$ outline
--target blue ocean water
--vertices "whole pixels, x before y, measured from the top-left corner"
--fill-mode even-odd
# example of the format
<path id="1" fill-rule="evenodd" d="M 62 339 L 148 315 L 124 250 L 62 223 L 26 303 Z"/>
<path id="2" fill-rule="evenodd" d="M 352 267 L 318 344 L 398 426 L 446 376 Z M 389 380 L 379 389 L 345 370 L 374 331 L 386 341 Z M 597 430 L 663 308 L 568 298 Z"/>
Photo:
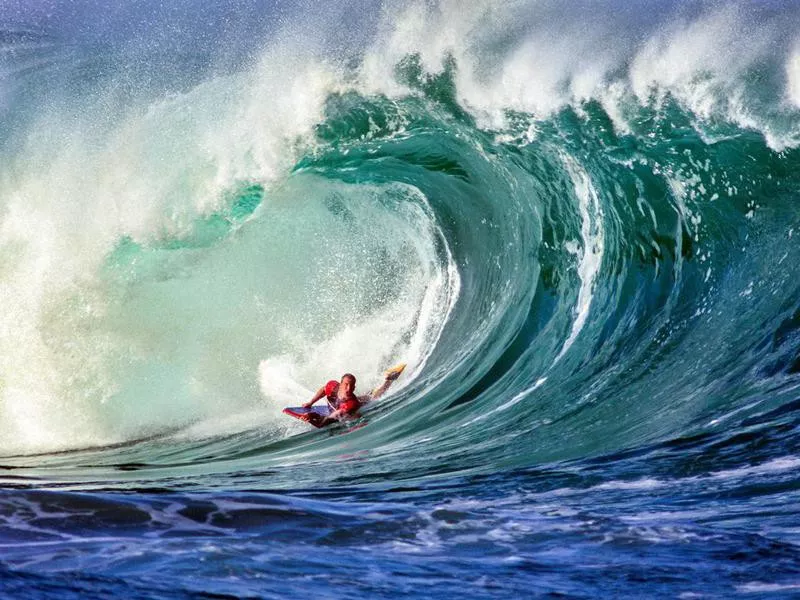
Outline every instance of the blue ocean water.
<path id="1" fill-rule="evenodd" d="M 404 2 L 274 3 L 252 0 L 209 4 L 142 0 L 118 5 L 77 1 L 0 4 L 0 596 L 11 598 L 436 598 L 465 597 L 774 598 L 800 595 L 800 203 L 800 7 L 790 3 L 613 2 Z M 282 407 L 306 402 L 323 382 L 352 371 L 362 392 L 380 383 L 383 369 L 408 362 L 403 378 L 357 420 L 320 431 L 280 414 Z"/>

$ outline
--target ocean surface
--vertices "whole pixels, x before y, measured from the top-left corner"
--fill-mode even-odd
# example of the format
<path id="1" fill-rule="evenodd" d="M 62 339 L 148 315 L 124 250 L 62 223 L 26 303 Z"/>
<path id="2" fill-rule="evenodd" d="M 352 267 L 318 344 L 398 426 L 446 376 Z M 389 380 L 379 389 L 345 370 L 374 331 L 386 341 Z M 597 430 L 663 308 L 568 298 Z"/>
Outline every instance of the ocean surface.
<path id="1" fill-rule="evenodd" d="M 675 1 L 356 2 L 0 0 L 0 598 L 45 599 L 321 598 L 800 598 L 800 3 Z M 352 371 L 362 393 L 381 383 L 381 371 L 401 361 L 409 366 L 393 388 L 356 420 L 319 431 L 281 414 L 283 406 L 303 404 L 325 382 Z"/>

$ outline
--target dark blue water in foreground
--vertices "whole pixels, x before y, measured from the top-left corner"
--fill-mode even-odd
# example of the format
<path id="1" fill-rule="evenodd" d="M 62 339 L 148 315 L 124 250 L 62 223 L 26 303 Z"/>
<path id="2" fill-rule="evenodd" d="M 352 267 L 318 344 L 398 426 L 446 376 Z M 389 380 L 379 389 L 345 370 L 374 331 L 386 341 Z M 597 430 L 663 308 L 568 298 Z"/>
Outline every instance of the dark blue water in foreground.
<path id="1" fill-rule="evenodd" d="M 612 3 L 433 3 L 304 5 L 258 2 L 101 5 L 88 1 L 53 4 L 0 3 L 0 596 L 11 598 L 510 598 L 779 598 L 800 596 L 800 39 L 800 10 L 784 3 L 635 3 L 623 10 Z M 281 415 L 281 407 L 303 403 L 324 381 L 354 371 L 362 393 L 380 382 L 380 371 L 401 361 L 409 367 L 390 392 L 355 421 L 319 431 Z"/>

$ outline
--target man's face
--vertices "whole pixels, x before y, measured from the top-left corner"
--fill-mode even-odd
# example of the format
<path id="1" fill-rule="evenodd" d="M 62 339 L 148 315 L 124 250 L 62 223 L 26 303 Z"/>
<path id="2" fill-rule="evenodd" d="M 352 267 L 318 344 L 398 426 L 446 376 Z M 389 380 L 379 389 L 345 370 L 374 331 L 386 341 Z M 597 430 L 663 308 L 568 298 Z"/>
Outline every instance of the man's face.
<path id="1" fill-rule="evenodd" d="M 340 391 L 342 395 L 348 395 L 354 392 L 355 387 L 355 383 L 352 378 L 348 377 L 343 377 L 340 383 Z"/>

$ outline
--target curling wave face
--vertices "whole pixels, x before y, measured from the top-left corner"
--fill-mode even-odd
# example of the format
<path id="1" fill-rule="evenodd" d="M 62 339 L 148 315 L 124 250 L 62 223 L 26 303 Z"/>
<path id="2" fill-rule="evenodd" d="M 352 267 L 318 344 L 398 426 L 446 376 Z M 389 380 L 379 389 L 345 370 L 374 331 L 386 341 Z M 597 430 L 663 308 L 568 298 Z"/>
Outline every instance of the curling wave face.
<path id="1" fill-rule="evenodd" d="M 147 37 L 135 37 L 138 53 L 98 56 L 94 39 L 68 47 L 38 30 L 7 29 L 4 109 L 7 116 L 0 205 L 0 271 L 4 300 L 0 333 L 2 454 L 26 465 L 32 453 L 38 465 L 183 464 L 210 475 L 311 460 L 308 480 L 326 479 L 326 455 L 358 447 L 379 452 L 382 459 L 352 466 L 353 476 L 376 477 L 400 464 L 419 476 L 438 469 L 487 471 L 590 456 L 718 429 L 781 405 L 797 379 L 797 284 L 797 46 L 789 34 L 796 12 L 749 14 L 739 7 L 692 11 L 668 4 L 647 22 L 633 12 L 586 29 L 588 13 L 559 11 L 555 4 L 499 8 L 483 2 L 467 11 L 448 3 L 433 7 L 412 4 L 371 17 L 340 63 L 330 59 L 331 31 L 273 27 L 269 45 L 241 41 L 223 61 L 209 38 L 180 73 L 166 67 L 186 57 L 153 53 Z M 369 418 L 369 426 L 344 436 L 311 440 L 279 416 L 279 407 L 306 399 L 320 382 L 344 371 L 358 372 L 362 389 L 376 383 L 381 369 L 400 359 L 411 364 L 407 378 Z M 28 105 L 21 100 L 55 81 L 66 82 L 62 98 L 43 95 Z M 752 34 L 746 49 L 730 43 L 746 26 Z M 647 40 L 642 45 L 628 30 L 637 22 Z"/>

